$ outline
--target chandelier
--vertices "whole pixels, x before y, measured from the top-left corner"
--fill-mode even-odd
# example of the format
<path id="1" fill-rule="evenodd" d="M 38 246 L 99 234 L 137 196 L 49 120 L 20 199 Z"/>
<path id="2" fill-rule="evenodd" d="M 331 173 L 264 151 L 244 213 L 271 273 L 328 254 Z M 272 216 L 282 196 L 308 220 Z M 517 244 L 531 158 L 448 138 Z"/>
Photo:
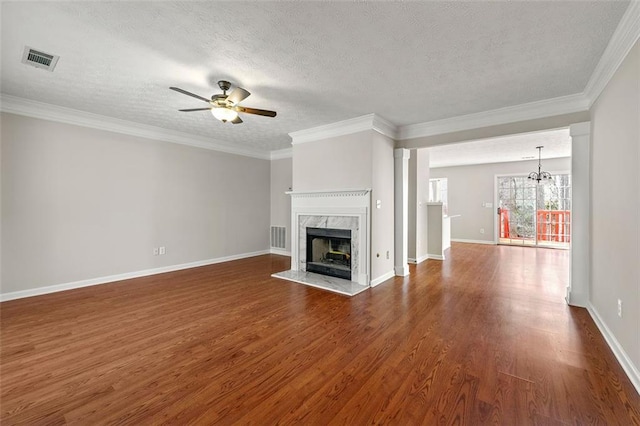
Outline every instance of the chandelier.
<path id="1" fill-rule="evenodd" d="M 553 180 L 552 175 L 548 172 L 541 170 L 541 149 L 545 146 L 539 146 L 535 148 L 539 150 L 539 157 L 538 172 L 532 172 L 528 175 L 528 179 L 537 181 L 538 185 L 541 182 L 547 182 Z"/>

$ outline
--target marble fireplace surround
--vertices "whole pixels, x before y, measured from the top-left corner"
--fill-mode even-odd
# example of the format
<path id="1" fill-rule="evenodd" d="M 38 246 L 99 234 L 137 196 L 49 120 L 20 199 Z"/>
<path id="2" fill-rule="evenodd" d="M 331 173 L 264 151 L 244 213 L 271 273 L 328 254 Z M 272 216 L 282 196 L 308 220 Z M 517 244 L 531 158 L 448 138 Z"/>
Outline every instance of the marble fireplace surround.
<path id="1" fill-rule="evenodd" d="M 291 192 L 287 193 L 292 197 L 292 230 L 291 271 L 306 271 L 306 227 L 345 229 L 351 230 L 352 272 L 351 281 L 360 285 L 368 287 L 370 283 L 369 265 L 370 225 L 370 189 L 361 190 L 300 192 Z"/>

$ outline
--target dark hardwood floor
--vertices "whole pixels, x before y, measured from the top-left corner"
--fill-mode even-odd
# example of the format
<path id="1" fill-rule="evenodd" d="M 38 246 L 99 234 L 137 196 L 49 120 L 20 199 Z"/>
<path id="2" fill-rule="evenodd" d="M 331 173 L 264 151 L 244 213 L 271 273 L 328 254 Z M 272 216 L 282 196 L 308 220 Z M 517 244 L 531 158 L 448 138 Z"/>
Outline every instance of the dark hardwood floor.
<path id="1" fill-rule="evenodd" d="M 575 424 L 640 425 L 640 399 L 585 309 L 567 307 L 563 300 L 568 273 L 568 251 L 462 244 L 454 244 L 447 262 L 429 260 L 411 269 L 410 277 L 396 278 L 351 298 L 269 277 L 272 272 L 288 269 L 289 258 L 271 255 L 14 301 L 1 303 L 1 424 L 24 424 L 180 424 L 402 424 L 505 424 Z"/>

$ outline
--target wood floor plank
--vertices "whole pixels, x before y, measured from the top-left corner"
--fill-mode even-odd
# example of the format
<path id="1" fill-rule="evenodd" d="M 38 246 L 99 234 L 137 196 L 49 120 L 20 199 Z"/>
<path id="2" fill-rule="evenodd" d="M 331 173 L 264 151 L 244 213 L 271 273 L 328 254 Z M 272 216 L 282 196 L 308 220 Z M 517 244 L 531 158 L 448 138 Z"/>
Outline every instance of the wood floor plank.
<path id="1" fill-rule="evenodd" d="M 351 298 L 270 277 L 271 273 L 288 269 L 290 258 L 269 255 L 7 302 L 0 303 L 0 421 L 3 425 L 24 424 L 172 424 L 461 424 L 611 424 L 640 425 L 640 398 L 585 309 L 568 307 L 563 299 L 568 276 L 568 251 L 454 243 L 445 262 L 429 260 L 411 268 L 409 277 L 397 277 Z"/>

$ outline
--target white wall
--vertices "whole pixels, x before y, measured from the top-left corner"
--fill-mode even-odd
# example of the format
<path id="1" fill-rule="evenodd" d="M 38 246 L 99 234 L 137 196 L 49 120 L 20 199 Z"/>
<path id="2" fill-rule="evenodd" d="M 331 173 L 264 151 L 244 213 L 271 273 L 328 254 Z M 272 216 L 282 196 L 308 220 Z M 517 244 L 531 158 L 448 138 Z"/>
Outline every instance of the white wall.
<path id="1" fill-rule="evenodd" d="M 293 145 L 293 190 L 298 192 L 346 189 L 367 189 L 372 187 L 372 131 L 364 131 L 348 135 L 329 138 L 317 141 Z"/>
<path id="2" fill-rule="evenodd" d="M 428 211 L 427 204 L 429 197 L 429 180 L 430 176 L 429 159 L 429 149 L 413 149 L 410 154 L 409 163 L 409 202 L 408 223 L 409 227 L 408 248 L 408 257 L 411 262 L 419 262 L 426 259 L 428 250 Z"/>
<path id="3" fill-rule="evenodd" d="M 285 193 L 292 188 L 292 158 L 285 158 L 271 161 L 270 183 L 271 189 L 271 213 L 270 220 L 271 226 L 280 226 L 286 228 L 286 246 L 285 251 L 290 253 L 291 247 L 291 197 Z"/>
<path id="4" fill-rule="evenodd" d="M 632 49 L 591 109 L 591 143 L 591 278 L 590 303 L 597 314 L 635 366 L 636 375 L 640 369 L 640 247 L 640 41 Z M 623 300 L 623 318 L 617 317 L 617 299 Z M 640 390 L 640 376 L 636 376 L 636 385 Z"/>
<path id="5" fill-rule="evenodd" d="M 372 237 L 371 249 L 372 255 L 371 265 L 372 271 L 372 280 L 387 274 L 392 273 L 394 268 L 394 159 L 393 155 L 394 145 L 393 140 L 376 132 L 372 132 L 373 141 L 372 146 L 372 167 L 371 171 L 372 177 Z M 381 201 L 380 208 L 375 207 L 377 199 Z"/>
<path id="6" fill-rule="evenodd" d="M 371 189 L 371 281 L 393 272 L 394 248 L 394 223 L 393 219 L 394 203 L 394 168 L 393 151 L 394 141 L 372 130 L 293 145 L 293 190 L 298 192 L 311 191 L 332 191 L 356 189 Z M 376 208 L 376 200 L 381 200 L 381 209 Z M 386 254 L 388 250 L 389 254 L 388 260 Z"/>
<path id="7" fill-rule="evenodd" d="M 2 294 L 167 266 L 267 250 L 269 246 L 270 172 L 269 161 L 234 155 L 9 114 L 1 114 L 2 184 Z M 152 247 L 166 246 L 167 255 L 153 256 Z"/>
<path id="8" fill-rule="evenodd" d="M 431 178 L 448 178 L 448 215 L 461 215 L 463 216 L 451 219 L 451 239 L 494 242 L 494 230 L 497 225 L 496 207 L 494 200 L 495 176 L 502 174 L 526 174 L 537 169 L 538 161 L 529 161 L 511 162 L 451 167 L 431 168 L 430 174 Z M 570 172 L 571 167 L 570 158 L 562 158 L 542 160 L 543 170 L 551 172 Z M 493 203 L 491 208 L 482 207 L 482 203 Z M 480 233 L 480 229 L 484 229 L 484 234 Z"/>

